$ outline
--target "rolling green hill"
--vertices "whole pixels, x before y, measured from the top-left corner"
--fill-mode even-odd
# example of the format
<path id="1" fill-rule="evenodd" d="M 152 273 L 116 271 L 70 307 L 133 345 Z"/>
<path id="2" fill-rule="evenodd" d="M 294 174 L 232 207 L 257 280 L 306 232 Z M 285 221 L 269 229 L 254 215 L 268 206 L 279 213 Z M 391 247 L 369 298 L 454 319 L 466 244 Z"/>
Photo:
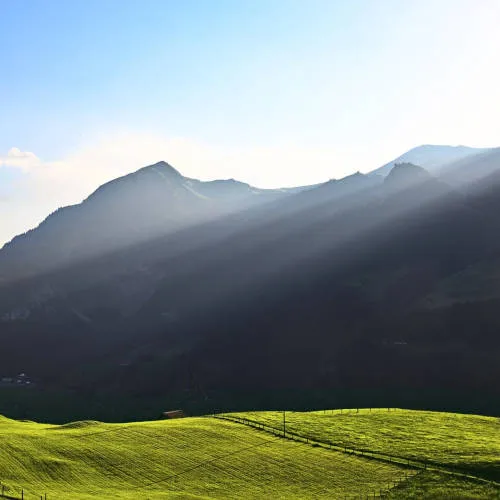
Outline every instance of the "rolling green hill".
<path id="1" fill-rule="evenodd" d="M 46 492 L 48 500 L 93 499 L 232 498 L 334 498 L 377 491 L 402 478 L 405 472 L 398 467 L 336 453 L 289 441 L 239 425 L 210 418 L 197 418 L 126 424 L 107 424 L 95 422 L 80 422 L 59 426 L 15 421 L 3 418 L 0 422 L 0 439 L 3 447 L 0 456 L 0 479 L 10 487 L 10 495 L 18 494 L 23 486 L 26 500 L 37 499 Z"/>
<path id="2" fill-rule="evenodd" d="M 355 409 L 351 410 L 327 410 L 316 412 L 286 412 L 286 429 L 316 441 L 331 443 L 344 447 L 381 453 L 397 458 L 408 459 L 459 472 L 471 474 L 500 481 L 500 419 L 492 417 L 436 412 L 394 409 Z M 283 412 L 248 412 L 241 414 L 233 414 L 257 422 L 264 423 L 279 430 L 283 428 Z"/>
<path id="3" fill-rule="evenodd" d="M 279 412 L 256 412 L 225 414 L 225 418 L 246 418 L 247 425 L 218 418 L 202 417 L 173 420 L 114 424 L 86 421 L 60 425 L 41 424 L 27 421 L 15 421 L 0 416 L 0 480 L 9 487 L 8 494 L 18 498 L 23 487 L 26 500 L 37 499 L 46 492 L 48 500 L 95 499 L 232 498 L 350 498 L 371 495 L 393 498 L 500 498 L 497 479 L 500 466 L 499 419 L 478 416 L 386 409 L 382 410 L 342 410 L 300 413 L 286 412 L 287 432 L 309 438 L 309 444 L 281 438 L 272 433 L 272 428 L 282 431 L 283 415 Z M 325 449 L 320 443 L 332 443 L 358 450 L 378 452 L 375 458 Z M 267 424 L 269 428 L 252 428 L 259 423 Z M 401 463 L 408 459 L 413 461 L 409 467 Z M 427 471 L 421 464 L 428 463 Z"/>
<path id="4" fill-rule="evenodd" d="M 412 466 L 420 467 L 421 473 L 390 491 L 389 498 L 500 498 L 500 419 L 493 417 L 436 412 L 395 409 L 379 409 L 324 410 L 313 412 L 286 412 L 286 431 L 290 437 L 307 438 L 311 443 L 333 445 L 339 448 L 372 454 L 380 460 L 391 460 L 401 463 L 409 462 Z M 249 425 L 264 425 L 264 429 L 283 430 L 283 413 L 268 411 L 225 414 L 224 418 L 244 420 Z"/>

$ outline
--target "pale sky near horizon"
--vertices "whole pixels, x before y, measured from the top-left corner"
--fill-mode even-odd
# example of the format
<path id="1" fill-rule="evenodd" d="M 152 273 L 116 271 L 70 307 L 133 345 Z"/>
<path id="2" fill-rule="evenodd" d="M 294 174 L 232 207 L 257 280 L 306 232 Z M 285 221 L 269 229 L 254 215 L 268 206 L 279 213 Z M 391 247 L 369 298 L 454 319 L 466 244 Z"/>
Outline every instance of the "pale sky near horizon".
<path id="1" fill-rule="evenodd" d="M 500 71 L 498 61 L 500 49 L 500 0 L 212 0 L 73 0 L 0 0 L 0 244 L 39 223 L 49 213 L 60 206 L 79 202 L 103 182 L 163 159 L 188 176 L 204 179 L 235 178 L 262 188 L 310 184 L 378 167 L 419 144 L 461 144 L 480 147 L 500 146 Z"/>

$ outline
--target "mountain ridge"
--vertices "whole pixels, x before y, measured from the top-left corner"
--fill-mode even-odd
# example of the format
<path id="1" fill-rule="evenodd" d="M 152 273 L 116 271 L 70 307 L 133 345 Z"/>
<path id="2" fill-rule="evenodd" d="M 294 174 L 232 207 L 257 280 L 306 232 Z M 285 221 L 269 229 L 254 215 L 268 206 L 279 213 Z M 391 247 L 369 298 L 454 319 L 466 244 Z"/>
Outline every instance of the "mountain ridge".
<path id="1" fill-rule="evenodd" d="M 278 398 L 293 388 L 298 406 L 302 394 L 323 392 L 324 404 L 343 404 L 346 393 L 379 394 L 377 401 L 420 401 L 419 405 L 434 405 L 436 400 L 425 391 L 437 390 L 443 408 L 459 400 L 471 409 L 479 397 L 490 412 L 500 411 L 489 398 L 498 393 L 498 294 L 474 294 L 474 284 L 485 280 L 467 278 L 467 304 L 449 300 L 451 287 L 461 287 L 464 269 L 490 269 L 480 264 L 500 255 L 500 227 L 496 215 L 499 209 L 500 167 L 496 151 L 460 163 L 460 168 L 491 174 L 474 182 L 474 188 L 457 189 L 417 166 L 397 168 L 391 177 L 406 169 L 417 182 L 388 189 L 383 177 L 357 174 L 262 204 L 77 263 L 0 288 L 0 333 L 6 370 L 31 373 L 41 386 L 55 391 L 70 390 L 89 398 L 114 393 L 140 401 L 150 396 L 187 394 L 208 410 L 224 401 L 236 402 L 234 394 L 274 394 Z M 437 307 L 425 307 L 431 299 Z"/>
<path id="2" fill-rule="evenodd" d="M 437 172 L 446 165 L 481 153 L 487 152 L 490 148 L 474 148 L 466 146 L 456 146 L 442 145 L 424 144 L 413 148 L 387 163 L 369 172 L 369 174 L 387 176 L 396 163 L 410 163 L 418 165 L 426 169 L 431 173 Z"/>
<path id="3" fill-rule="evenodd" d="M 85 258 L 172 232 L 194 224 L 215 218 L 256 205 L 272 201 L 296 191 L 307 190 L 309 186 L 288 189 L 259 189 L 234 179 L 203 181 L 186 177 L 164 160 L 108 182 L 99 187 L 80 203 L 59 208 L 46 217 L 37 227 L 15 237 L 0 249 L 0 281 L 5 281 L 17 273 L 24 276 L 67 263 L 77 259 Z M 16 257 L 21 257 L 22 262 L 16 262 Z M 7 257 L 10 262 L 4 263 Z"/>

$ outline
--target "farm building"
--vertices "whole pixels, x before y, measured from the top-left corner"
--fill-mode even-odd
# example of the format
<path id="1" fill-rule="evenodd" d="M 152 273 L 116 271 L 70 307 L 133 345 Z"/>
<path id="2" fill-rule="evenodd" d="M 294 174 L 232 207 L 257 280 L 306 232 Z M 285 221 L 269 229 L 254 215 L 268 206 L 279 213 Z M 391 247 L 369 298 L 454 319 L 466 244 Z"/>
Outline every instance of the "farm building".
<path id="1" fill-rule="evenodd" d="M 162 413 L 162 418 L 167 419 L 182 418 L 186 417 L 185 413 L 181 410 L 173 410 L 171 411 L 167 411 Z"/>

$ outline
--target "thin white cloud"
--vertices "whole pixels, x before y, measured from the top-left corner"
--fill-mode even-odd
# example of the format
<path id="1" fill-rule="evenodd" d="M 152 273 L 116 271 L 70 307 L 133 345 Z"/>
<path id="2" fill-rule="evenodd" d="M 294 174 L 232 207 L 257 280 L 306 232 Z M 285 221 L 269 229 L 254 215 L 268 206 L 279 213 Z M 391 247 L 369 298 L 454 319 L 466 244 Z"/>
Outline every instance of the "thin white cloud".
<path id="1" fill-rule="evenodd" d="M 12 147 L 5 156 L 0 156 L 0 167 L 11 167 L 18 168 L 24 171 L 29 171 L 34 168 L 40 165 L 41 161 L 34 153 L 22 151 L 16 147 Z"/>
<path id="2" fill-rule="evenodd" d="M 35 225 L 59 207 L 80 202 L 103 183 L 162 160 L 169 162 L 184 175 L 205 180 L 234 178 L 259 187 L 278 187 L 314 183 L 345 175 L 355 170 L 354 165 L 361 160 L 359 153 L 343 149 L 316 149 L 287 144 L 271 147 L 235 149 L 205 143 L 188 138 L 170 137 L 145 133 L 128 132 L 107 136 L 56 161 L 44 161 L 34 153 L 12 148 L 4 156 L 0 156 L 0 166 L 19 168 L 23 173 L 11 187 L 8 199 L 3 200 L 0 217 L 0 244 Z"/>

